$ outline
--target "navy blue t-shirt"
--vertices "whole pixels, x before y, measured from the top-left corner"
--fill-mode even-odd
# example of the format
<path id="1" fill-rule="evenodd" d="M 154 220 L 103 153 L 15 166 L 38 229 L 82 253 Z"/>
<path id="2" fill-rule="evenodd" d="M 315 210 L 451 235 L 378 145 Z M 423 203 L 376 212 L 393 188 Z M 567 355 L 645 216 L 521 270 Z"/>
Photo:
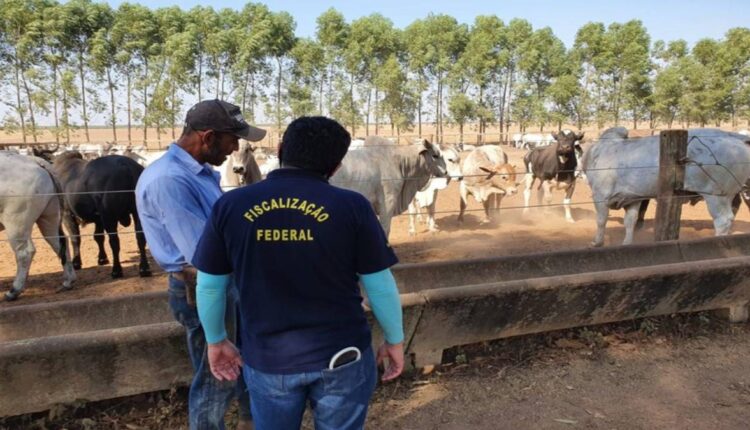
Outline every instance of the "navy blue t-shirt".
<path id="1" fill-rule="evenodd" d="M 234 274 L 240 292 L 242 357 L 247 364 L 261 372 L 282 374 L 316 371 L 326 368 L 331 357 L 341 349 L 350 346 L 366 349 L 371 343 L 370 331 L 362 305 L 357 274 L 376 273 L 398 262 L 369 202 L 359 193 L 331 186 L 320 174 L 300 169 L 280 169 L 270 173 L 265 181 L 226 193 L 216 202 L 191 262 L 197 269 L 210 274 Z"/>

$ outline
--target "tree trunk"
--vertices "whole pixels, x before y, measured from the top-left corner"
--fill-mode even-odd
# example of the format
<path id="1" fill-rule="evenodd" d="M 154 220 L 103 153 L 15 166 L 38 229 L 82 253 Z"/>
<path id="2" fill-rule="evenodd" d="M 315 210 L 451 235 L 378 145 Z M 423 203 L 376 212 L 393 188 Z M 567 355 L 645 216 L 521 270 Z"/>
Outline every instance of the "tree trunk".
<path id="1" fill-rule="evenodd" d="M 21 98 L 20 77 L 20 66 L 17 60 L 15 66 L 15 81 L 17 101 L 16 109 L 19 116 L 20 121 L 22 130 L 22 140 L 24 144 L 27 143 L 26 129 L 25 120 Z"/>
<path id="2" fill-rule="evenodd" d="M 198 102 L 202 101 L 202 67 L 203 63 L 202 59 L 202 55 L 199 55 L 198 60 L 197 86 Z"/>
<path id="3" fill-rule="evenodd" d="M 143 142 L 147 147 L 147 138 L 148 122 L 149 124 L 148 117 L 148 63 L 147 59 L 144 63 L 144 76 L 143 99 L 143 116 L 142 120 L 143 132 Z"/>
<path id="4" fill-rule="evenodd" d="M 511 66 L 508 73 L 509 74 L 508 81 L 508 87 L 506 107 L 506 116 L 505 120 L 506 124 L 506 134 L 509 134 L 510 125 L 512 118 L 511 113 L 512 97 L 513 93 L 514 75 L 514 66 Z"/>
<path id="5" fill-rule="evenodd" d="M 58 105 L 58 90 L 57 69 L 57 65 L 53 65 L 52 69 L 53 81 L 53 86 L 52 90 L 53 96 L 53 104 L 55 131 L 55 140 L 59 145 L 59 137 L 60 139 L 59 130 Z"/>
<path id="6" fill-rule="evenodd" d="M 70 144 L 70 132 L 69 111 L 69 107 L 67 95 L 67 91 L 63 87 L 62 94 L 62 101 L 63 107 L 62 118 L 63 124 L 65 128 L 66 138 L 66 144 Z"/>
<path id="7" fill-rule="evenodd" d="M 114 90 L 114 85 L 112 81 L 111 72 L 110 68 L 106 68 L 107 76 L 108 86 L 110 94 L 111 114 L 111 123 L 113 135 L 114 143 L 117 143 L 118 139 L 117 140 L 116 121 L 116 108 Z"/>
<path id="8" fill-rule="evenodd" d="M 422 94 L 421 90 L 422 86 L 421 77 L 419 80 L 419 86 L 420 90 L 418 96 L 418 131 L 419 137 L 421 140 L 422 136 Z"/>
<path id="9" fill-rule="evenodd" d="M 171 110 L 170 108 L 171 118 L 171 128 L 172 132 L 171 135 L 173 142 L 176 138 L 176 134 L 175 130 L 176 126 L 176 119 L 177 115 L 176 108 L 176 86 L 173 82 L 171 85 L 171 100 L 170 104 Z"/>
<path id="10" fill-rule="evenodd" d="M 254 116 L 254 110 L 256 94 L 255 91 L 256 91 L 255 86 L 255 73 L 252 73 L 250 77 L 250 86 L 251 84 L 250 95 L 249 116 L 250 116 L 249 120 L 253 122 L 255 121 Z"/>
<path id="11" fill-rule="evenodd" d="M 350 77 L 350 89 L 349 93 L 350 101 L 350 110 L 352 117 L 351 116 L 352 137 L 356 136 L 356 114 L 354 108 L 354 99 L 353 95 L 354 83 L 354 78 L 353 73 Z"/>
<path id="12" fill-rule="evenodd" d="M 318 114 L 322 116 L 323 115 L 324 115 L 323 111 L 324 97 L 324 85 L 326 78 L 321 76 L 320 80 L 319 97 L 319 107 Z"/>
<path id="13" fill-rule="evenodd" d="M 277 87 L 276 102 L 276 107 L 277 133 L 279 138 L 281 138 L 281 94 L 282 72 L 282 62 L 281 57 L 277 57 L 278 71 Z"/>
<path id="14" fill-rule="evenodd" d="M 83 57 L 83 52 L 79 48 L 78 55 L 78 63 L 79 73 L 81 88 L 81 101 L 83 117 L 82 118 L 84 124 L 84 128 L 86 140 L 86 142 L 90 142 L 90 139 L 88 125 L 88 120 L 86 102 L 85 74 L 84 68 Z"/>
<path id="15" fill-rule="evenodd" d="M 378 101 L 379 96 L 379 92 L 377 88 L 375 88 L 375 110 L 374 108 L 375 114 L 374 118 L 375 128 L 375 135 L 379 135 L 379 120 L 380 116 L 379 113 L 379 99 Z"/>
<path id="16" fill-rule="evenodd" d="M 131 76 L 130 71 L 126 71 L 127 101 L 127 126 L 128 144 L 132 144 L 132 89 Z"/>
<path id="17" fill-rule="evenodd" d="M 26 93 L 29 106 L 28 106 L 30 117 L 32 137 L 35 144 L 38 140 L 37 137 L 36 128 L 36 124 L 33 106 L 33 101 L 29 87 L 24 73 L 21 73 L 22 82 L 24 87 L 25 93 Z"/>
<path id="18" fill-rule="evenodd" d="M 247 111 L 246 106 L 247 92 L 249 83 L 250 75 L 250 67 L 249 65 L 245 73 L 244 85 L 243 88 L 241 102 L 241 107 L 243 114 Z"/>
<path id="19" fill-rule="evenodd" d="M 372 90 L 368 89 L 366 114 L 365 119 L 365 136 L 369 136 L 369 124 L 371 108 L 371 102 Z"/>

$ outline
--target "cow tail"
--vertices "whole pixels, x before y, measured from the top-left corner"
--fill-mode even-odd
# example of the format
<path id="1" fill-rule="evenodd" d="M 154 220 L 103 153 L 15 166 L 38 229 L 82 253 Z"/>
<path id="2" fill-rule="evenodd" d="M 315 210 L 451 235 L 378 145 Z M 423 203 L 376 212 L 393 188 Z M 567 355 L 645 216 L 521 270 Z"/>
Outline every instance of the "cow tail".
<path id="1" fill-rule="evenodd" d="M 64 233 L 62 225 L 66 209 L 66 203 L 61 183 L 59 181 L 53 172 L 45 165 L 41 163 L 38 163 L 48 174 L 53 183 L 55 192 L 59 203 L 60 212 L 60 216 L 58 224 L 58 231 L 59 251 L 58 256 L 63 266 L 67 265 L 67 239 Z"/>

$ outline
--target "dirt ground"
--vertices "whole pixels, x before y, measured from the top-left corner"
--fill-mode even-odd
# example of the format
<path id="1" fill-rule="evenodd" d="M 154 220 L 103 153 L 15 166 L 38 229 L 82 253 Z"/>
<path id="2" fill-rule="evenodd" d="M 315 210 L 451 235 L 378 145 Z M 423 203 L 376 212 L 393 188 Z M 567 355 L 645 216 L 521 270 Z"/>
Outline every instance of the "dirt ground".
<path id="1" fill-rule="evenodd" d="M 579 180 L 573 198 L 573 215 L 577 223 L 565 223 L 561 202 L 564 194 L 554 191 L 553 204 L 558 205 L 548 208 L 531 208 L 528 214 L 524 215 L 522 190 L 517 194 L 503 199 L 499 215 L 493 224 L 479 225 L 483 215 L 482 207 L 471 197 L 463 226 L 457 222 L 459 202 L 458 183 L 454 181 L 438 195 L 436 220 L 441 230 L 437 233 L 428 233 L 425 224 L 420 225 L 416 236 L 408 236 L 408 216 L 404 214 L 393 219 L 390 240 L 401 262 L 420 262 L 487 257 L 584 248 L 589 246 L 595 231 L 595 216 L 590 189 L 586 183 Z M 114 281 L 110 279 L 111 266 L 96 266 L 97 248 L 92 236 L 82 238 L 83 269 L 77 272 L 78 279 L 73 290 L 55 294 L 55 288 L 62 283 L 61 268 L 50 247 L 42 240 L 35 240 L 37 253 L 33 261 L 26 289 L 15 303 L 0 302 L 0 307 L 85 297 L 96 297 L 164 289 L 166 283 L 156 264 L 152 264 L 155 274 L 154 278 L 137 278 L 138 254 L 132 227 L 122 230 L 121 241 L 124 278 Z M 683 206 L 681 240 L 713 236 L 713 226 L 705 204 L 701 202 L 694 206 Z M 14 257 L 4 235 L 0 233 L 0 292 L 10 289 L 15 272 Z M 605 241 L 606 245 L 620 244 L 624 236 L 622 221 L 623 211 L 612 211 Z M 653 241 L 653 218 L 656 205 L 650 204 L 645 230 L 636 233 L 635 243 Z M 739 212 L 733 228 L 735 232 L 750 233 L 750 212 L 744 206 Z M 520 167 L 524 151 L 503 147 L 509 155 L 510 161 Z M 83 234 L 93 235 L 93 224 L 82 229 Z M 536 190 L 532 198 L 532 204 L 536 204 Z M 37 238 L 40 234 L 36 229 L 33 235 Z"/>
<path id="2" fill-rule="evenodd" d="M 446 351 L 442 365 L 429 375 L 405 374 L 396 382 L 379 386 L 371 403 L 367 428 L 423 430 L 440 429 L 618 429 L 631 430 L 713 429 L 718 430 L 747 429 L 750 418 L 750 325 L 730 325 L 713 314 L 678 315 L 508 339 Z M 5 419 L 0 418 L 0 429 L 186 429 L 186 389 L 178 389 L 95 403 L 71 405 L 43 413 Z M 227 414 L 228 428 L 233 428 L 236 416 L 233 410 Z M 303 428 L 312 429 L 309 412 Z"/>

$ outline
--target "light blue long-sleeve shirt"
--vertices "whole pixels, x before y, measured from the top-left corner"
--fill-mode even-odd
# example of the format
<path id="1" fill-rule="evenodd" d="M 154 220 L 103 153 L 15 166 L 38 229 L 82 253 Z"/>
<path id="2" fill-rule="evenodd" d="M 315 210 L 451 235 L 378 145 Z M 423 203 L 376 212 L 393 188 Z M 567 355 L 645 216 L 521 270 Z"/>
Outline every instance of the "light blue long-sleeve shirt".
<path id="1" fill-rule="evenodd" d="M 200 164 L 189 154 L 176 144 L 171 144 L 165 154 L 145 169 L 139 179 L 136 189 L 136 203 L 143 230 L 154 258 L 166 272 L 182 271 L 182 266 L 191 262 L 198 241 L 214 204 L 222 194 L 220 186 L 220 175 L 207 164 Z"/>

